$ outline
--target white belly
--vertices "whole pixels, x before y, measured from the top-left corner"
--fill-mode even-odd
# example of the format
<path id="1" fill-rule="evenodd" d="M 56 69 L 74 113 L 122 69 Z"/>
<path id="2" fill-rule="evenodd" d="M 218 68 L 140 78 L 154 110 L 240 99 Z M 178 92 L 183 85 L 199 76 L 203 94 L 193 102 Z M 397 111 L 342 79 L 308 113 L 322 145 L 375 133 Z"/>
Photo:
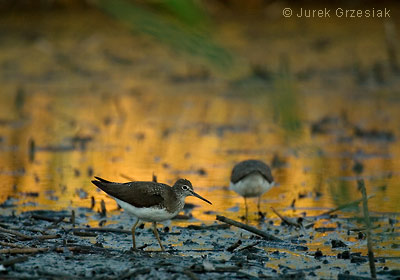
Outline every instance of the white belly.
<path id="1" fill-rule="evenodd" d="M 156 208 L 139 208 L 131 205 L 114 197 L 113 197 L 120 206 L 128 213 L 132 215 L 137 217 L 138 219 L 149 222 L 161 222 L 167 220 L 169 220 L 174 217 L 178 214 L 178 212 L 174 213 L 171 213 L 164 209 Z"/>
<path id="2" fill-rule="evenodd" d="M 256 174 L 251 174 L 245 177 L 241 180 L 236 183 L 230 183 L 230 188 L 240 195 L 244 197 L 256 197 L 260 196 L 271 188 L 274 184 L 274 182 L 270 183 L 263 177 L 259 174 L 255 173 Z"/>

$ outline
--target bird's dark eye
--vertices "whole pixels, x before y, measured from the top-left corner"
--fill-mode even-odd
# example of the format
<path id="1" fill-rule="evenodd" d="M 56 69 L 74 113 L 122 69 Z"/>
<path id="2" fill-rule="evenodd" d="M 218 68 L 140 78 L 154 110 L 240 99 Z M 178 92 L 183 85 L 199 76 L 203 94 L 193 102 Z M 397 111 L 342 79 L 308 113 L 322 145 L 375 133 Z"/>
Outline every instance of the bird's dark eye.
<path id="1" fill-rule="evenodd" d="M 189 186 L 185 185 L 183 185 L 182 188 L 184 190 L 188 190 L 189 188 Z"/>

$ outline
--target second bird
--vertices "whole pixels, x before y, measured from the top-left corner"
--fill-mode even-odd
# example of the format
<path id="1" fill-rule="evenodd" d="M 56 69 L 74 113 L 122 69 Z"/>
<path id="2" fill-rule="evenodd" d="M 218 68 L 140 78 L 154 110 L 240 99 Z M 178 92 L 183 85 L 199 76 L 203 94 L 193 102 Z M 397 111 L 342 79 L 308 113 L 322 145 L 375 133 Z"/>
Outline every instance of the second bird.
<path id="1" fill-rule="evenodd" d="M 231 175 L 230 184 L 230 188 L 243 197 L 244 197 L 246 214 L 246 220 L 248 217 L 248 213 L 247 198 L 258 197 L 258 201 L 257 205 L 259 213 L 260 211 L 260 200 L 262 195 L 271 188 L 274 184 L 274 180 L 270 169 L 268 165 L 263 162 L 259 160 L 245 160 L 235 165 L 232 171 Z"/>

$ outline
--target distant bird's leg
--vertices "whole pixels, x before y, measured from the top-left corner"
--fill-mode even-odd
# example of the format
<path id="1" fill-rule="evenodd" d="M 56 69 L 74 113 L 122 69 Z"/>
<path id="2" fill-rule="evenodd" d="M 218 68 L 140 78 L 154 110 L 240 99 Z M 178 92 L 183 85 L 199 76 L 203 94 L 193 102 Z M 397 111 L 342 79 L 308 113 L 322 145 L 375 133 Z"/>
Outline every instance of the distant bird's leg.
<path id="1" fill-rule="evenodd" d="M 245 214 L 246 222 L 248 219 L 248 208 L 247 201 L 246 197 L 244 197 L 245 205 Z"/>
<path id="2" fill-rule="evenodd" d="M 132 234 L 133 248 L 135 250 L 136 250 L 135 235 L 135 229 L 139 222 L 139 219 L 137 219 L 137 220 L 133 226 L 131 230 Z"/>
<path id="3" fill-rule="evenodd" d="M 165 252 L 165 251 L 161 243 L 161 240 L 160 240 L 156 225 L 156 222 L 153 222 L 153 230 L 155 237 L 156 237 L 161 249 L 161 251 Z"/>
<path id="4" fill-rule="evenodd" d="M 260 203 L 261 201 L 261 196 L 259 196 L 258 199 L 257 206 L 259 214 L 260 213 L 261 213 Z"/>

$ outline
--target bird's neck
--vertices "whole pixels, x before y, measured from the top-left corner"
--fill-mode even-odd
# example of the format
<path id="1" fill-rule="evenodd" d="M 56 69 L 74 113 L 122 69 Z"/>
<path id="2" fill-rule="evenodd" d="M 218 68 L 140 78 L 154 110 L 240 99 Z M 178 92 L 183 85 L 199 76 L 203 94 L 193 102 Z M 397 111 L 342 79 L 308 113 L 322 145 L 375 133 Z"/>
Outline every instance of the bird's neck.
<path id="1" fill-rule="evenodd" d="M 166 208 L 167 208 L 169 212 L 178 214 L 183 208 L 185 203 L 185 197 L 178 196 L 173 192 L 171 191 L 169 194 L 170 198 L 169 203 L 166 204 Z"/>

